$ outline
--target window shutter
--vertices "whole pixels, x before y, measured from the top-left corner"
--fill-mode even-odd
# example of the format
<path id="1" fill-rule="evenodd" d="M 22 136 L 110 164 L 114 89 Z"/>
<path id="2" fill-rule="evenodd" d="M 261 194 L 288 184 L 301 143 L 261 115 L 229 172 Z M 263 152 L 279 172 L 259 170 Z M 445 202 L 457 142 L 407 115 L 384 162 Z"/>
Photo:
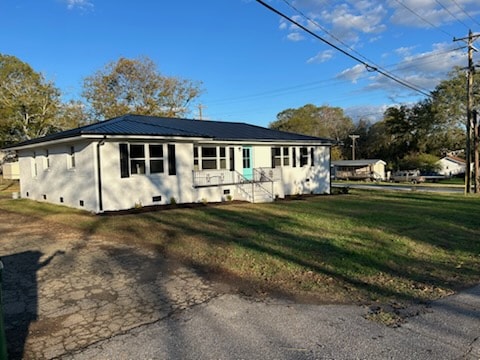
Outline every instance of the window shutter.
<path id="1" fill-rule="evenodd" d="M 175 145 L 173 144 L 168 144 L 168 167 L 169 175 L 176 175 L 176 164 Z"/>
<path id="2" fill-rule="evenodd" d="M 230 167 L 230 171 L 234 171 L 235 169 L 235 160 L 234 151 L 235 151 L 234 147 L 230 147 L 229 149 Z"/>
<path id="3" fill-rule="evenodd" d="M 121 178 L 125 178 L 129 177 L 129 159 L 128 148 L 128 144 L 119 144 L 120 156 L 120 166 Z"/>

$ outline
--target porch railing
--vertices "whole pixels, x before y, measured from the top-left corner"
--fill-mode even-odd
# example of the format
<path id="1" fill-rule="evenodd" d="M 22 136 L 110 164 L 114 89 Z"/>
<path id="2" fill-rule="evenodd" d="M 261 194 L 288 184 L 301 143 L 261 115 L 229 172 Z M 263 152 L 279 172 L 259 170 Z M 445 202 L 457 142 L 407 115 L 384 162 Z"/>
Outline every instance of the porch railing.
<path id="1" fill-rule="evenodd" d="M 273 169 L 267 168 L 260 168 L 254 169 L 252 179 L 246 179 L 243 175 L 236 171 L 222 170 L 211 170 L 193 171 L 193 187 L 206 187 L 228 185 L 235 185 L 247 200 L 254 202 L 260 198 L 266 198 L 270 200 L 274 200 L 274 179 L 271 178 L 274 174 Z"/>

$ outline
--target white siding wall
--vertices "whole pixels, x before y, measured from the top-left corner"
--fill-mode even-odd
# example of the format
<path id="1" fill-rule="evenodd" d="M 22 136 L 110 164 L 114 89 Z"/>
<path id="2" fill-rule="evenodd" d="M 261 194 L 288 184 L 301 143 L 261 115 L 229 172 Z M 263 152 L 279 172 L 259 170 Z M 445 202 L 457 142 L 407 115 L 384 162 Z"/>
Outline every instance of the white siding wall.
<path id="1" fill-rule="evenodd" d="M 230 194 L 233 199 L 241 199 L 241 193 L 235 185 L 231 185 L 197 188 L 193 188 L 193 143 L 175 142 L 176 164 L 176 175 L 168 175 L 168 158 L 167 143 L 164 143 L 164 174 L 132 174 L 126 178 L 121 178 L 119 143 L 108 139 L 100 148 L 102 199 L 103 211 L 127 209 L 142 206 L 169 204 L 173 197 L 177 203 L 208 202 L 226 201 Z M 21 196 L 36 200 L 55 203 L 96 212 L 100 211 L 97 162 L 97 141 L 90 143 L 75 143 L 75 168 L 70 167 L 70 144 L 57 146 L 48 148 L 50 167 L 46 167 L 46 148 L 37 148 L 35 160 L 31 149 L 19 151 Z M 282 198 L 286 195 L 307 194 L 326 194 L 330 192 L 330 148 L 326 146 L 314 146 L 314 166 L 311 166 L 310 150 L 313 146 L 308 146 L 308 164 L 300 167 L 300 147 L 296 147 L 296 167 L 293 167 L 292 146 L 289 146 L 289 165 L 274 168 L 274 195 Z M 271 168 L 271 145 L 252 145 L 253 168 Z M 241 145 L 234 145 L 235 168 L 241 175 L 243 167 Z M 147 145 L 159 142 L 134 142 Z M 227 158 L 229 158 L 229 149 L 233 145 L 227 145 Z"/>
<path id="2" fill-rule="evenodd" d="M 44 201 L 97 212 L 97 200 L 95 182 L 94 148 L 94 144 L 80 143 L 68 145 L 57 145 L 53 147 L 35 149 L 35 159 L 33 150 L 25 150 L 19 151 L 21 197 L 40 201 Z M 74 146 L 75 152 L 75 167 L 71 167 L 70 146 Z M 48 149 L 48 162 L 46 155 Z"/>
<path id="3" fill-rule="evenodd" d="M 177 203 L 190 203 L 196 200 L 193 193 L 193 182 L 192 178 L 193 160 L 193 144 L 185 143 L 175 143 L 176 163 L 176 175 L 168 175 L 168 160 L 167 143 L 164 143 L 164 173 L 158 174 L 145 174 L 137 175 L 133 174 L 126 178 L 121 178 L 120 169 L 120 160 L 119 143 L 107 142 L 101 148 L 102 180 L 103 210 L 111 210 L 128 209 L 137 206 L 143 206 L 169 204 L 173 197 Z M 154 201 L 153 197 L 161 197 L 161 200 Z M 146 142 L 142 144 L 153 144 L 156 142 Z"/>

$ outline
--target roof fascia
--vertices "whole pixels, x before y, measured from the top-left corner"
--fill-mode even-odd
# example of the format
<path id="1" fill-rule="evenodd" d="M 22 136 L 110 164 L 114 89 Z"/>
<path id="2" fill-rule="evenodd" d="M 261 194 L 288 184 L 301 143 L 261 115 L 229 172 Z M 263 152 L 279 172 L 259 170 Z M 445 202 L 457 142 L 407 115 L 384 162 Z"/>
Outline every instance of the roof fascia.
<path id="1" fill-rule="evenodd" d="M 325 142 L 314 140 L 307 141 L 303 140 L 257 140 L 259 139 L 251 140 L 217 140 L 213 139 L 209 140 L 202 139 L 197 143 L 210 144 L 221 144 L 244 145 L 272 145 L 295 146 L 310 145 L 324 146 L 328 146 L 332 145 L 332 142 Z"/>

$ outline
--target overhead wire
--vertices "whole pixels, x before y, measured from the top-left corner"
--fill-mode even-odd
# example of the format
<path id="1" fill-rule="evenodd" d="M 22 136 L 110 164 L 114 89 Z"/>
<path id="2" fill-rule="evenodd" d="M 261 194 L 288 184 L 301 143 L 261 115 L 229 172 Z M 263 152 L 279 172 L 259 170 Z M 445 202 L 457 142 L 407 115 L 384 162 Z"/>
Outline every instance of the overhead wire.
<path id="1" fill-rule="evenodd" d="M 314 20 L 296 7 L 287 0 L 283 0 L 284 3 L 288 5 L 288 6 L 299 14 L 306 20 L 315 25 L 334 39 L 356 54 L 372 64 L 377 68 L 381 69 L 393 76 L 396 76 L 390 72 L 386 70 L 381 66 L 375 63 L 351 47 L 340 39 L 330 32 L 316 21 Z M 429 90 L 418 86 L 411 83 L 406 80 L 402 80 L 406 83 L 417 88 L 426 92 L 429 92 Z"/>
<path id="2" fill-rule="evenodd" d="M 413 14 L 432 27 L 435 28 L 451 38 L 454 38 L 454 36 L 448 32 L 441 28 L 437 26 L 424 17 L 422 16 L 406 5 L 399 0 L 395 0 L 397 3 L 407 10 Z"/>
<path id="3" fill-rule="evenodd" d="M 441 6 L 445 11 L 457 21 L 461 24 L 465 26 L 468 30 L 469 28 L 469 26 L 467 25 L 461 20 L 453 13 L 443 4 L 438 0 L 435 0 L 435 2 Z"/>
<path id="4" fill-rule="evenodd" d="M 298 22 L 292 19 L 270 5 L 266 3 L 262 0 L 255 0 L 260 4 L 281 17 L 290 22 L 311 35 L 317 39 L 325 43 L 331 47 L 342 53 L 346 56 L 365 66 L 365 70 L 372 72 L 376 72 L 403 86 L 408 88 L 425 96 L 429 97 L 432 95 L 414 85 L 410 84 L 404 80 L 400 79 L 393 75 L 388 73 L 381 69 L 377 67 L 371 65 L 357 56 L 350 53 L 329 41 L 323 38 Z"/>
<path id="5" fill-rule="evenodd" d="M 480 26 L 480 23 L 467 12 L 464 8 L 460 6 L 456 0 L 451 0 L 463 13 L 475 23 Z"/>

